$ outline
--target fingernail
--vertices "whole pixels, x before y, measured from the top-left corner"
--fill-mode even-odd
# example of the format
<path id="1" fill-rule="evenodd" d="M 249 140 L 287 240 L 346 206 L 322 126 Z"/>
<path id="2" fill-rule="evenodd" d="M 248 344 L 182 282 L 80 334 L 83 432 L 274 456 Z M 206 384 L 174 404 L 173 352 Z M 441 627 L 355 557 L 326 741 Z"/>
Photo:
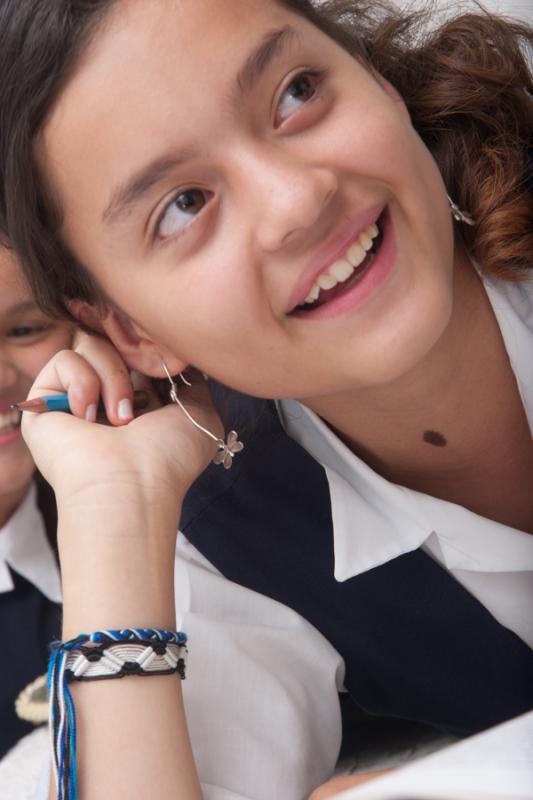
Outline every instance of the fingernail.
<path id="1" fill-rule="evenodd" d="M 118 418 L 122 420 L 127 420 L 133 418 L 133 413 L 132 404 L 129 399 L 121 399 L 118 404 Z"/>
<path id="2" fill-rule="evenodd" d="M 97 408 L 96 404 L 90 404 L 87 408 L 85 414 L 85 420 L 90 422 L 94 422 L 96 421 L 97 413 Z"/>

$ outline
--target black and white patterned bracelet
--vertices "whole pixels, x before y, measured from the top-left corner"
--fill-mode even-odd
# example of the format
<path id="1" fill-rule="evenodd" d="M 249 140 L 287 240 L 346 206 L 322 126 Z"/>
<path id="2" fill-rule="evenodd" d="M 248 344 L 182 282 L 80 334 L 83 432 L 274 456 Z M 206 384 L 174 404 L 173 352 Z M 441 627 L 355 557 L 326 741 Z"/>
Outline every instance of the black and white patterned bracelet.
<path id="1" fill-rule="evenodd" d="M 184 679 L 186 662 L 186 646 L 168 642 L 141 642 L 123 641 L 91 646 L 83 646 L 77 651 L 69 654 L 66 661 L 65 672 L 68 680 L 92 680 L 118 678 L 135 675 L 167 675 L 176 672 Z"/>

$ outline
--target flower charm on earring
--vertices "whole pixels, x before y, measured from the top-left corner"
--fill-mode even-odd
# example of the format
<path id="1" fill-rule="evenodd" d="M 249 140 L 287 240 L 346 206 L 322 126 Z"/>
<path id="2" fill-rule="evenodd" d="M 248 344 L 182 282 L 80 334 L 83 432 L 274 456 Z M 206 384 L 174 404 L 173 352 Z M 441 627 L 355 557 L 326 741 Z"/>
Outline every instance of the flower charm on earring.
<path id="1" fill-rule="evenodd" d="M 474 226 L 475 224 L 473 217 L 469 214 L 460 210 L 456 203 L 447 194 L 447 197 L 450 207 L 451 212 L 453 217 L 456 221 L 464 223 L 470 226 Z"/>
<path id="2" fill-rule="evenodd" d="M 230 469 L 232 465 L 234 455 L 244 449 L 244 444 L 238 440 L 238 435 L 236 431 L 232 430 L 228 434 L 226 442 L 201 425 L 194 419 L 178 397 L 178 388 L 171 375 L 164 361 L 161 361 L 164 370 L 171 386 L 169 393 L 171 401 L 178 406 L 193 426 L 213 440 L 218 446 L 218 450 L 213 461 L 214 464 L 222 464 L 225 469 Z M 180 373 L 179 377 L 185 385 L 190 387 L 192 384 Z"/>
<path id="3" fill-rule="evenodd" d="M 233 458 L 235 454 L 243 450 L 244 446 L 242 442 L 238 440 L 238 435 L 236 431 L 233 430 L 228 433 L 226 443 L 219 439 L 219 450 L 212 463 L 223 465 L 225 469 L 231 469 Z"/>

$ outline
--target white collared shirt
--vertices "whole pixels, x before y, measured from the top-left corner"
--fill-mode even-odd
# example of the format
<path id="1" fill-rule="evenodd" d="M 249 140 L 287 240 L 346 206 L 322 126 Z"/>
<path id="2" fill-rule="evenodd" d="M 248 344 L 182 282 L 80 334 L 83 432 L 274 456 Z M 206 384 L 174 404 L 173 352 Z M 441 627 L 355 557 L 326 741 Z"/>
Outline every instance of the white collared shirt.
<path id="1" fill-rule="evenodd" d="M 189 633 L 190 657 L 184 692 L 189 726 L 205 800 L 301 800 L 333 773 L 341 738 L 340 716 L 337 692 L 343 688 L 344 661 L 327 640 L 294 611 L 273 600 L 226 580 L 180 533 L 176 561 L 177 623 Z M 335 558 L 335 576 L 340 582 L 421 546 L 487 607 L 496 618 L 533 647 L 533 536 L 471 513 L 465 508 L 389 483 L 356 457 L 315 414 L 294 401 L 282 401 L 278 406 L 288 433 L 325 466 L 331 497 Z M 486 288 L 500 326 L 530 424 L 533 430 L 533 283 L 519 285 L 487 280 Z M 357 519 L 357 534 L 352 520 Z"/>
<path id="2" fill-rule="evenodd" d="M 37 492 L 36 487 L 32 482 L 24 499 L 0 531 L 0 594 L 14 590 L 13 579 L 9 567 L 34 585 L 45 597 L 56 603 L 61 603 L 61 589 L 59 571 L 53 551 L 47 538 L 43 519 L 37 505 Z"/>
<path id="3" fill-rule="evenodd" d="M 391 483 L 374 471 L 352 452 L 316 414 L 295 401 L 281 401 L 279 408 L 287 433 L 325 467 L 330 491 L 334 535 L 335 579 L 343 581 L 420 547 L 445 568 L 505 626 L 513 631 L 533 649 L 533 536 L 481 516 L 461 506 Z M 485 286 L 500 327 L 532 433 L 533 431 L 533 283 L 515 284 L 486 280 Z"/>
<path id="4" fill-rule="evenodd" d="M 189 635 L 188 677 L 183 686 L 188 724 L 204 800 L 303 800 L 333 773 L 341 741 L 341 723 L 338 693 L 343 688 L 344 664 L 340 655 L 324 637 L 294 610 L 226 579 L 180 533 L 175 562 L 177 625 Z M 446 568 L 504 624 L 532 645 L 533 621 L 527 619 L 533 600 L 533 537 L 486 519 L 461 507 L 389 483 L 354 456 L 316 416 L 297 403 L 283 401 L 279 406 L 289 433 L 324 464 L 330 488 L 335 546 L 335 577 L 342 581 L 421 546 Z M 486 281 L 487 290 L 499 322 L 531 426 L 533 416 L 533 287 Z M 353 531 L 354 514 L 358 520 L 357 535 Z M 48 793 L 44 787 L 38 797 L 44 800 Z"/>

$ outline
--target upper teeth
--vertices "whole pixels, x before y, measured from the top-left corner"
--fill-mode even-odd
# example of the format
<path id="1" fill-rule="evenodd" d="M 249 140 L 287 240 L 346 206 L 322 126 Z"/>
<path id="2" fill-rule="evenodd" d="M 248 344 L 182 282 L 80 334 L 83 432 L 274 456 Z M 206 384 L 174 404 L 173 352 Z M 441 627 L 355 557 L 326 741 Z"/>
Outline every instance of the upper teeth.
<path id="1" fill-rule="evenodd" d="M 0 413 L 0 432 L 8 432 L 18 426 L 20 419 L 20 411 L 15 410 L 4 413 Z"/>
<path id="2" fill-rule="evenodd" d="M 358 266 L 363 262 L 375 239 L 379 233 L 378 227 L 374 222 L 359 235 L 358 239 L 348 247 L 342 259 L 336 261 L 332 264 L 317 278 L 304 302 L 308 304 L 314 303 L 317 299 L 320 293 L 321 289 L 327 290 L 332 288 L 339 283 L 346 281 Z"/>

